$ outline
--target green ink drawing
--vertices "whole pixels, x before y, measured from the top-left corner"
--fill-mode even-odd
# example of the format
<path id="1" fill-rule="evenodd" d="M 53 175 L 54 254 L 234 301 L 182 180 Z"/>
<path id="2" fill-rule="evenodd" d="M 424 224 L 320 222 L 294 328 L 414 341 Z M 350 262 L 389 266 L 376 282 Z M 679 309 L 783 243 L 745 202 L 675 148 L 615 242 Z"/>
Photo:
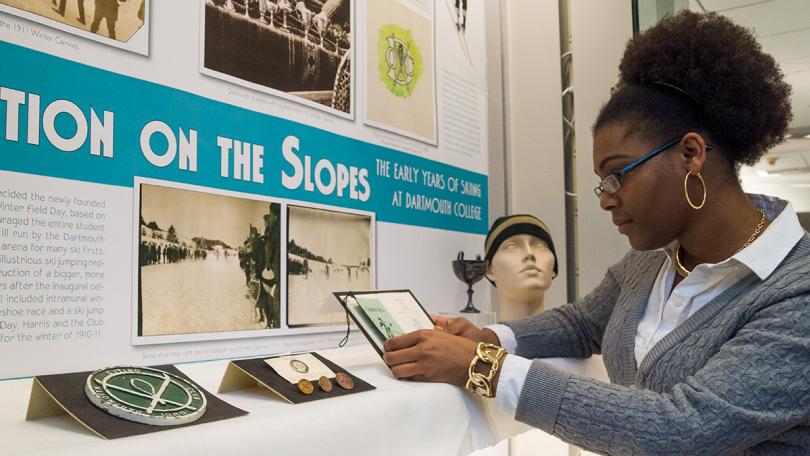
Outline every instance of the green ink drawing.
<path id="1" fill-rule="evenodd" d="M 378 299 L 357 297 L 358 303 L 368 318 L 378 330 L 383 338 L 387 340 L 405 333 Z"/>
<path id="2" fill-rule="evenodd" d="M 378 44 L 378 66 L 382 80 L 391 93 L 401 98 L 410 98 L 423 72 L 423 66 L 422 57 L 418 47 L 409 30 L 394 24 L 386 24 L 380 28 Z"/>

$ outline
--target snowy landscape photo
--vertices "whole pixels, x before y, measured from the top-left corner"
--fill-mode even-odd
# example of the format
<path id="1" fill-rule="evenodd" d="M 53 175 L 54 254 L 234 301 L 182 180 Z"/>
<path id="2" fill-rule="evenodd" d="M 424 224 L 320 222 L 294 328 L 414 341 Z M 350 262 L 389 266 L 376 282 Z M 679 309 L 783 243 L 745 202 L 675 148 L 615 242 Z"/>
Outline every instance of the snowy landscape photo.
<path id="1" fill-rule="evenodd" d="M 304 207 L 288 206 L 287 282 L 288 286 L 287 303 L 287 323 L 289 327 L 304 326 L 324 326 L 345 324 L 346 318 L 344 310 L 331 293 L 341 291 L 366 291 L 374 288 L 373 220 L 370 215 L 348 213 Z"/>
<path id="2" fill-rule="evenodd" d="M 280 328 L 280 226 L 280 205 L 276 203 L 155 185 L 140 184 L 140 214 L 138 224 L 138 336 L 157 336 L 269 329 Z"/>

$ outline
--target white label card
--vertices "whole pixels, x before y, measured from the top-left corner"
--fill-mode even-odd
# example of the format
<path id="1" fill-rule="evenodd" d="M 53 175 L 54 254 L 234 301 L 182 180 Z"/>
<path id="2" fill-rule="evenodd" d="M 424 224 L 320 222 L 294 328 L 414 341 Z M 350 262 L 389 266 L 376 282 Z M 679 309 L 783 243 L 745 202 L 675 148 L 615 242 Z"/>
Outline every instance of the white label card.
<path id="1" fill-rule="evenodd" d="M 304 354 L 290 355 L 273 358 L 265 359 L 265 362 L 283 378 L 291 383 L 296 383 L 302 379 L 306 379 L 312 381 L 316 381 L 322 376 L 329 378 L 335 378 L 335 373 L 313 355 L 305 352 Z"/>

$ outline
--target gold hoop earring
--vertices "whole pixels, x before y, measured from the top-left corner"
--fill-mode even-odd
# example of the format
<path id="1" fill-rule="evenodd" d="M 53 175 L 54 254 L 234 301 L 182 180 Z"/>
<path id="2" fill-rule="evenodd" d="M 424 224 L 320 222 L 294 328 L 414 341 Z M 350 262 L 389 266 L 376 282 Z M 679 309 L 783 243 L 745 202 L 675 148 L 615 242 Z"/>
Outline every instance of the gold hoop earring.
<path id="1" fill-rule="evenodd" d="M 706 200 L 707 194 L 707 189 L 704 180 L 699 172 L 695 175 L 700 181 L 701 185 L 703 189 L 703 197 L 701 202 L 698 206 L 692 202 L 688 193 L 687 182 L 688 184 L 688 178 L 692 175 L 690 171 L 686 176 L 684 182 L 684 187 L 685 197 L 688 203 L 693 209 L 697 210 L 701 209 L 704 205 Z"/>

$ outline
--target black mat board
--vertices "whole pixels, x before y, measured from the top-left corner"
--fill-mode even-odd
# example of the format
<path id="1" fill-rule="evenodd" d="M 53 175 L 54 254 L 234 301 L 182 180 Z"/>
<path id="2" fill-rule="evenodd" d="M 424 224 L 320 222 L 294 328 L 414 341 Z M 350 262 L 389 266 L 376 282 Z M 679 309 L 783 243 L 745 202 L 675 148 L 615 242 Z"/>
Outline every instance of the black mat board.
<path id="1" fill-rule="evenodd" d="M 311 354 L 321 361 L 335 373 L 342 372 L 350 376 L 354 383 L 354 388 L 350 390 L 344 389 L 338 385 L 335 379 L 331 379 L 333 386 L 333 390 L 327 393 L 320 389 L 316 381 L 312 382 L 314 386 L 314 392 L 310 395 L 303 394 L 298 388 L 297 384 L 290 383 L 278 374 L 263 360 L 271 358 L 258 358 L 230 361 L 235 365 L 263 383 L 292 403 L 296 404 L 352 394 L 376 389 L 376 387 L 359 378 L 338 365 L 318 354 L 313 352 Z"/>
<path id="2" fill-rule="evenodd" d="M 173 426 L 158 426 L 139 423 L 123 419 L 112 415 L 95 406 L 87 397 L 85 393 L 85 384 L 88 377 L 92 372 L 85 372 L 38 376 L 36 378 L 61 406 L 82 423 L 107 439 L 114 439 L 190 426 L 247 415 L 248 412 L 233 406 L 213 395 L 172 365 L 152 366 L 152 368 L 165 371 L 191 381 L 201 389 L 207 400 L 206 411 L 201 418 L 191 423 Z"/>

